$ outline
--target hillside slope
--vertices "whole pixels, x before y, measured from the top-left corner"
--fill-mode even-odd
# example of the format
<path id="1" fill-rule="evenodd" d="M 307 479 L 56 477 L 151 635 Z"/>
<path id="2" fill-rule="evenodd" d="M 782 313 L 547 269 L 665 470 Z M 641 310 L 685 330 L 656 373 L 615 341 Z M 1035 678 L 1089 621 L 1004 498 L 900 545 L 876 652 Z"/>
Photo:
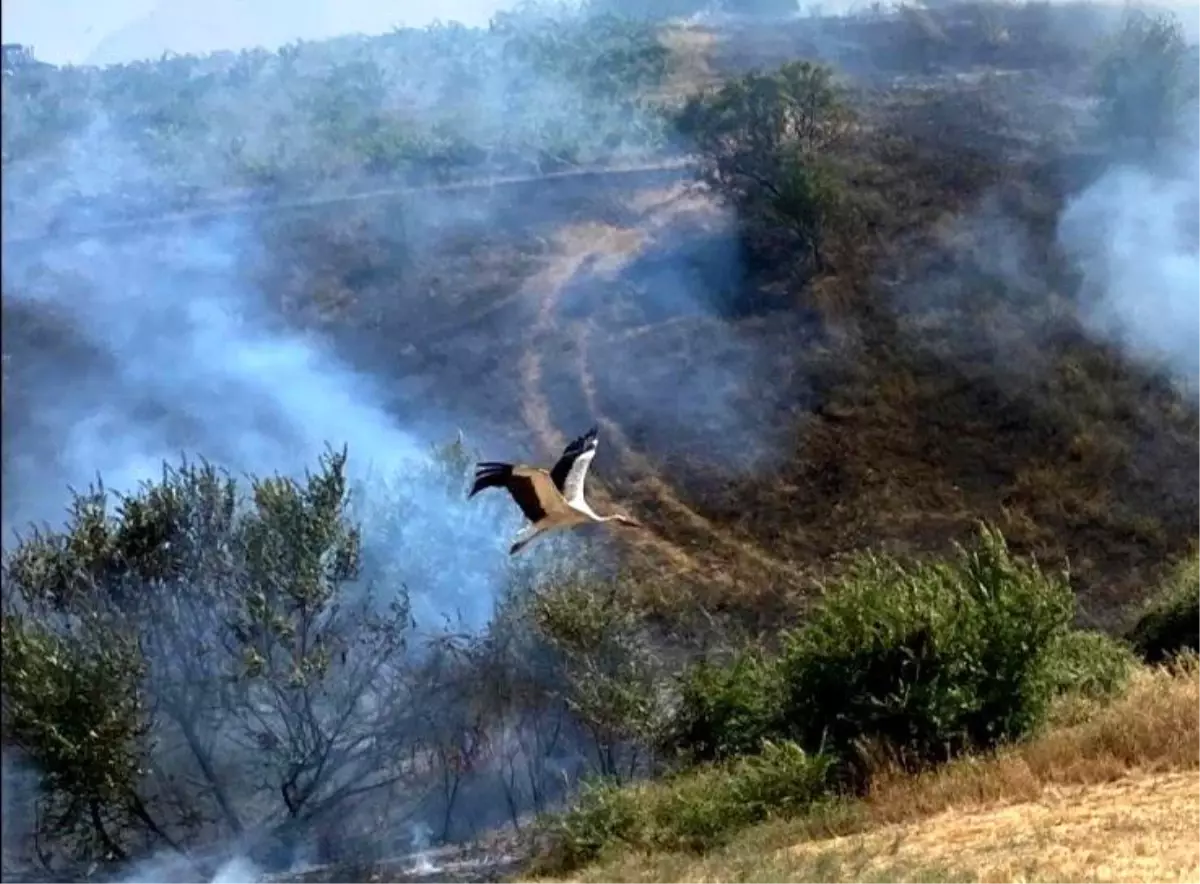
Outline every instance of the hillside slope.
<path id="1" fill-rule="evenodd" d="M 478 31 L 444 29 L 114 70 L 6 73 L 6 110 L 31 124 L 6 143 L 6 212 L 33 231 L 4 243 L 3 515 L 10 630 L 31 637 L 4 690 L 25 699 L 3 749 L 72 771 L 53 797 L 82 812 L 69 827 L 36 813 L 43 784 L 27 776 L 21 863 L 56 838 L 55 871 L 158 860 L 164 850 L 218 864 L 243 849 L 270 876 L 379 876 L 402 854 L 407 877 L 430 879 L 422 844 L 473 841 L 498 827 L 525 837 L 531 817 L 576 801 L 587 776 L 614 776 L 649 792 L 706 772 L 717 741 L 668 742 L 693 674 L 720 670 L 696 702 L 732 712 L 734 764 L 758 765 L 762 733 L 797 739 L 782 801 L 791 811 L 849 795 L 795 785 L 823 762 L 829 721 L 854 722 L 834 704 L 780 718 L 781 696 L 812 698 L 779 676 L 792 628 L 814 624 L 814 598 L 869 552 L 890 565 L 840 587 L 877 590 L 877 609 L 846 609 L 846 640 L 828 651 L 827 696 L 873 709 L 927 700 L 841 735 L 847 782 L 874 789 L 856 739 L 916 732 L 942 772 L 875 791 L 845 819 L 774 822 L 706 855 L 628 853 L 583 870 L 586 879 L 763 879 L 775 877 L 1136 876 L 1153 844 L 1113 813 L 1116 794 L 1134 795 L 1163 839 L 1164 877 L 1195 873 L 1182 833 L 1195 805 L 1195 672 L 1167 692 L 1168 726 L 1103 716 L 1013 749 L 1017 755 L 953 762 L 951 748 L 1042 735 L 1033 712 L 962 722 L 996 698 L 1045 711 L 1050 654 L 1085 694 L 1126 648 L 1095 632 L 1049 643 L 1068 623 L 1116 634 L 1168 573 L 1177 599 L 1189 600 L 1200 521 L 1200 416 L 1191 354 L 1172 362 L 1136 334 L 1138 321 L 1185 344 L 1196 331 L 1144 305 L 1194 270 L 1200 207 L 1162 153 L 1131 174 L 1093 94 L 1098 35 L 1058 6 L 966 3 L 942 9 L 685 27 L 584 19 L 564 43 L 550 18 Z M 645 531 L 571 531 L 514 560 L 504 553 L 519 513 L 502 494 L 466 496 L 475 457 L 545 463 L 589 425 L 601 428 L 588 498 L 639 517 Z M 220 528 L 183 557 L 200 528 L 174 509 L 196 489 L 145 486 L 149 504 L 77 507 L 70 536 L 58 535 L 68 491 L 96 478 L 125 491 L 180 451 L 233 471 Z M 1001 857 L 980 833 L 1015 817 L 1082 847 L 1100 838 L 1126 861 L 1098 853 L 1087 868 Z M 715 797 L 709 808 L 725 836 L 772 816 L 774 804 Z M 299 473 L 348 439 L 349 462 L 326 458 L 328 493 L 242 477 Z M 249 145 L 238 130 L 285 89 L 301 95 Z M 115 685 L 129 696 L 120 741 L 101 735 L 110 712 L 89 702 Z M 979 570 L 953 563 L 983 521 L 999 529 Z M 968 870 L 928 846 L 961 834 L 975 845 Z M 115 114 L 128 132 L 91 143 L 90 113 Z M 513 866 L 510 855 L 453 868 L 470 878 Z M 257 561 L 261 537 L 277 538 L 296 554 Z M 227 186 L 246 200 L 214 211 L 202 198 Z M 799 94 L 828 115 L 805 129 Z M 14 530 L 44 519 L 51 533 L 17 538 Z M 120 794 L 94 757 L 120 764 Z M 119 673 L 89 666 L 119 648 Z M 472 87 L 492 77 L 509 104 Z M 909 689 L 907 660 L 933 687 Z M 56 737 L 65 724 L 78 729 L 69 752 Z M 322 593 L 317 613 L 305 595 L 309 576 Z M 386 598 L 391 619 L 380 627 L 372 605 Z M 317 723 L 314 703 L 346 710 Z M 273 632 L 242 627 L 260 613 Z M 258 642 L 276 654 L 264 675 Z M 1110 287 L 1126 300 L 1113 322 Z M 689 104 L 698 86 L 726 87 Z M 325 763 L 339 738 L 344 765 Z"/>
<path id="2" fill-rule="evenodd" d="M 582 426 L 600 422 L 605 446 L 596 470 L 597 492 L 634 508 L 656 534 L 636 544 L 662 595 L 692 597 L 757 621 L 794 608 L 840 554 L 867 547 L 934 553 L 965 537 L 977 519 L 996 521 L 1018 550 L 1070 565 L 1088 617 L 1110 626 L 1200 531 L 1197 411 L 1193 396 L 1088 329 L 1054 234 L 1064 203 L 1104 170 L 1100 159 L 1070 147 L 1078 84 L 1015 38 L 993 61 L 1013 68 L 982 79 L 970 72 L 971 29 L 922 51 L 941 74 L 861 76 L 854 100 L 864 113 L 864 135 L 853 150 L 857 198 L 870 209 L 866 228 L 822 276 L 803 280 L 786 251 L 767 256 L 745 253 L 735 220 L 702 187 L 625 178 L 533 180 L 487 193 L 403 194 L 381 201 L 305 205 L 239 222 L 264 243 L 250 265 L 251 279 L 292 324 L 330 336 L 353 366 L 384 379 L 396 414 L 442 412 L 422 432 L 443 439 L 460 426 L 492 452 L 546 458 Z M 748 66 L 840 46 L 801 22 L 785 32 L 752 25 L 667 30 L 663 39 L 676 59 L 665 93 L 675 97 Z M 103 361 L 86 355 L 60 320 L 33 303 L 6 298 L 7 434 L 16 449 L 45 444 L 25 391 L 66 361 L 99 378 Z M 852 18 L 837 26 L 864 48 L 892 33 L 899 47 L 914 47 L 913 22 L 860 24 Z M 202 237 L 230 220 L 193 221 Z M 12 248 L 13 261 L 44 261 L 44 255 Z M 899 70 L 912 63 L 898 48 L 886 57 Z M 15 475 L 5 496 L 10 502 L 24 479 Z M 854 73 L 858 56 L 837 57 Z"/>

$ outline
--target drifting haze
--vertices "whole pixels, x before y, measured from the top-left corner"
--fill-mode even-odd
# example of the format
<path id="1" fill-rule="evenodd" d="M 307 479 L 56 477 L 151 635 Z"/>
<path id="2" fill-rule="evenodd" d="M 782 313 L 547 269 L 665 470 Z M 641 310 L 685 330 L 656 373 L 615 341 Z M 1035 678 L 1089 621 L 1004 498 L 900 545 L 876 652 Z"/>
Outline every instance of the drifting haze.
<path id="1" fill-rule="evenodd" d="M 117 244 L 88 241 L 43 253 L 38 263 L 5 262 L 11 302 L 61 317 L 91 357 L 72 367 L 44 360 L 24 381 L 37 385 L 32 442 L 15 446 L 7 466 L 17 525 L 33 520 L 58 521 L 68 486 L 80 488 L 99 475 L 107 487 L 124 492 L 160 474 L 162 463 L 201 456 L 236 473 L 301 475 L 327 444 L 349 446 L 353 473 L 388 477 L 408 474 L 429 460 L 419 415 L 410 416 L 403 426 L 383 409 L 376 382 L 348 369 L 318 341 L 281 331 L 262 300 L 241 274 L 245 251 L 254 242 L 251 229 L 231 222 L 197 236 L 190 232 L 147 234 Z M 465 555 L 437 603 L 438 587 L 423 581 L 413 601 L 420 620 L 428 625 L 444 614 L 462 613 L 475 628 L 490 615 L 492 592 L 477 580 L 499 578 L 505 521 L 486 505 L 467 508 L 460 489 L 424 482 L 419 474 L 389 495 L 388 506 L 405 506 L 422 515 L 375 539 L 393 548 L 422 549 L 432 558 L 446 555 L 453 544 L 464 544 L 478 560 Z M 122 149 L 116 142 L 97 144 L 108 152 Z"/>
<path id="2" fill-rule="evenodd" d="M 32 249 L 5 248 L 5 307 L 53 326 L 64 351 L 53 356 L 36 347 L 22 356 L 20 394 L 28 405 L 26 423 L 6 429 L 16 440 L 6 460 L 6 524 L 60 519 L 69 487 L 82 488 L 100 476 L 109 488 L 122 492 L 158 475 L 163 461 L 203 457 L 235 473 L 296 473 L 313 464 L 325 445 L 349 447 L 351 473 L 372 477 L 371 491 L 390 486 L 387 499 L 362 502 L 365 511 L 398 513 L 366 536 L 412 564 L 409 573 L 397 575 L 412 590 L 415 615 L 427 626 L 446 615 L 477 629 L 490 617 L 516 512 L 501 494 L 467 504 L 462 486 L 437 475 L 427 454 L 432 443 L 448 441 L 431 428 L 472 425 L 459 389 L 443 382 L 434 403 L 413 397 L 400 405 L 385 396 L 384 381 L 350 370 L 318 336 L 288 331 L 254 280 L 288 275 L 252 219 L 231 219 L 201 227 L 145 229 L 119 238 L 50 241 Z M 32 224 L 30 208 L 72 228 L 85 213 L 88 226 L 120 219 L 96 202 L 82 209 L 76 195 L 114 195 L 134 185 L 143 196 L 165 181 L 162 161 L 155 167 L 136 121 L 120 125 L 97 107 L 89 124 L 53 151 L 49 167 L 38 156 L 4 165 L 6 192 L 19 195 L 21 211 L 6 205 L 7 232 Z M 394 216 L 378 217 L 370 234 L 411 252 L 435 249 L 441 236 L 454 236 L 458 225 L 485 221 L 491 206 L 485 197 L 444 205 L 432 195 L 409 207 L 396 230 L 385 229 Z M 505 71 L 535 92 L 543 118 L 569 135 L 591 125 L 601 101 L 585 104 L 565 82 L 547 82 L 538 90 L 538 72 L 511 61 Z M 494 79 L 459 110 L 466 137 L 487 137 L 514 125 L 507 96 L 514 82 Z M 340 133 L 306 131 L 298 114 L 285 140 L 277 128 L 273 144 L 251 143 L 245 150 L 285 147 L 317 164 Z M 192 152 L 183 173 L 194 184 L 217 189 L 233 179 L 228 152 Z M 232 89 L 212 112 L 224 132 L 265 132 L 256 101 L 237 104 Z M 462 74 L 452 57 L 443 71 L 425 70 L 423 101 L 407 108 L 415 117 L 434 112 L 448 79 Z M 421 242 L 405 236 L 404 230 L 421 230 Z M 393 279 L 388 289 L 404 288 L 405 279 Z"/>
<path id="3" fill-rule="evenodd" d="M 80 489 L 100 475 L 108 488 L 124 492 L 160 474 L 162 461 L 202 457 L 234 473 L 301 473 L 327 445 L 347 446 L 355 490 L 353 515 L 364 521 L 362 561 L 383 599 L 406 589 L 418 627 L 434 632 L 445 623 L 476 633 L 488 623 L 509 577 L 506 550 L 517 521 L 515 506 L 499 492 L 467 502 L 462 476 L 428 453 L 448 424 L 475 430 L 462 398 L 481 389 L 481 378 L 441 381 L 436 396 L 395 399 L 385 379 L 351 370 L 319 333 L 300 333 L 279 314 L 277 297 L 260 280 L 291 281 L 300 300 L 319 290 L 320 255 L 291 255 L 281 244 L 280 226 L 246 216 L 186 227 L 144 225 L 134 233 L 5 243 L 6 354 L 16 325 L 30 336 L 13 344 L 14 383 L 6 385 L 5 534 L 34 520 L 60 523 L 71 485 Z M 302 158 L 319 174 L 360 134 L 340 113 L 349 104 L 364 115 L 380 110 L 360 93 L 349 103 L 337 89 L 372 81 L 378 104 L 398 98 L 372 76 L 399 76 L 384 57 L 360 66 L 326 46 L 313 69 L 279 71 L 253 57 L 247 79 L 215 90 L 216 105 L 198 108 L 143 71 L 109 70 L 74 93 L 76 115 L 39 131 L 40 97 L 6 103 L 6 124 L 5 233 L 38 237 L 50 222 L 71 229 L 115 224 L 133 192 L 151 217 L 173 208 L 168 195 L 180 179 L 206 190 L 242 184 L 235 162 Z M 229 703 L 204 692 L 219 667 L 207 621 L 171 623 L 144 623 L 147 634 L 175 632 L 170 649 L 146 645 L 153 697 L 183 698 L 155 722 L 154 768 L 203 784 L 187 796 L 193 808 L 227 796 L 246 821 L 245 828 L 217 819 L 193 825 L 157 808 L 197 845 L 241 851 L 270 840 L 285 813 L 278 783 L 288 776 L 292 747 L 253 743 L 255 728 L 237 730 Z M 330 740 L 347 759 L 342 769 L 322 764 L 321 795 L 339 810 L 321 825 L 344 832 L 427 811 L 446 834 L 453 819 L 436 783 L 390 783 L 409 744 L 429 753 L 430 729 L 444 727 L 455 742 L 469 727 L 454 720 L 456 697 L 435 674 L 401 698 L 402 678 L 383 668 L 368 682 L 360 644 L 354 644 L 317 707 Z M 396 145 L 422 124 L 442 136 L 444 119 L 429 121 L 447 88 L 462 96 L 448 141 L 456 147 L 471 136 L 523 138 L 547 124 L 569 141 L 611 106 L 506 55 L 502 39 L 472 55 L 477 36 L 443 31 L 428 36 L 429 64 L 408 85 L 417 95 L 395 127 Z M 446 202 L 431 194 L 396 211 L 379 211 L 352 232 L 419 261 L 467 225 L 485 225 L 492 207 L 487 197 Z M 383 282 L 389 307 L 415 326 L 426 295 L 400 272 Z M 315 105 L 293 110 L 287 130 L 264 120 L 264 109 L 284 105 L 298 83 Z M 510 812 L 498 796 L 489 795 L 456 831 L 493 823 Z M 215 120 L 217 139 L 189 142 L 162 121 L 176 110 L 204 131 Z M 354 801 L 337 804 L 342 789 L 354 793 L 364 780 L 388 783 L 370 794 L 377 803 L 356 816 Z M 306 830 L 274 864 L 284 866 L 314 851 Z M 254 708 L 279 734 L 295 710 Z M 411 35 L 394 36 L 389 48 L 412 68 Z M 314 238 L 319 246 L 348 233 L 328 218 Z M 515 93 L 531 94 L 539 106 L 522 118 L 514 109 Z M 246 135 L 234 153 L 209 147 L 221 137 Z M 479 76 L 490 71 L 486 89 L 463 89 L 463 76 Z M 67 71 L 47 75 L 67 89 L 84 81 Z M 19 831 L 32 815 L 10 814 L 4 831 Z M 352 734 L 337 703 L 357 704 Z M 322 79 L 340 64 L 351 85 Z M 161 857 L 154 856 L 145 873 L 162 879 Z M 148 92 L 132 99 L 127 88 L 139 82 Z M 198 728 L 203 747 L 185 735 Z"/>
<path id="4" fill-rule="evenodd" d="M 494 13 L 514 5 L 508 0 L 441 0 L 436 4 L 415 3 L 383 4 L 368 0 L 273 0 L 198 2 L 194 0 L 106 0 L 102 3 L 89 3 L 78 0 L 22 0 L 3 5 L 3 27 L 6 41 L 33 45 L 40 59 L 55 64 L 113 64 L 161 57 L 164 53 L 187 54 L 260 47 L 272 49 L 297 40 L 317 40 L 354 33 L 379 34 L 398 26 L 422 27 L 435 20 L 458 21 L 469 26 L 485 26 Z"/>
<path id="5" fill-rule="evenodd" d="M 1160 366 L 1195 389 L 1200 381 L 1200 257 L 1197 251 L 1200 181 L 1200 145 L 1194 143 L 1179 148 L 1168 163 L 1151 169 L 1135 165 L 1119 165 L 1069 203 L 1060 222 L 1060 240 L 1082 270 L 1087 322 L 1097 333 L 1115 341 L 1147 363 Z"/>
<path id="6" fill-rule="evenodd" d="M 534 211 L 509 203 L 502 216 L 485 188 L 448 198 L 431 193 L 343 224 L 344 214 L 308 221 L 306 246 L 272 217 L 239 216 L 187 227 L 145 226 L 114 236 L 38 240 L 48 229 L 92 230 L 120 223 L 133 203 L 135 217 L 169 213 L 179 190 L 221 191 L 273 173 L 286 181 L 283 201 L 364 177 L 437 172 L 444 157 L 463 157 L 467 175 L 473 157 L 501 155 L 527 165 L 599 162 L 653 149 L 661 124 L 628 100 L 629 78 L 655 77 L 657 44 L 611 20 L 562 29 L 535 13 L 489 33 L 450 28 L 307 46 L 273 56 L 249 53 L 214 69 L 180 57 L 155 66 L 41 73 L 70 97 L 63 123 L 45 126 L 40 93 L 17 86 L 6 104 L 5 223 L 5 306 L 36 326 L 52 328 L 53 347 L 24 340 L 25 351 L 13 357 L 17 406 L 6 424 L 5 542 L 29 522 L 60 521 L 70 487 L 83 488 L 98 477 L 119 493 L 159 475 L 163 461 L 202 457 L 237 474 L 300 473 L 326 446 L 348 446 L 351 474 L 372 477 L 360 512 L 373 514 L 366 538 L 406 564 L 396 581 L 409 587 L 418 621 L 430 626 L 449 616 L 476 630 L 486 622 L 505 578 L 506 548 L 519 518 L 510 501 L 498 491 L 466 503 L 464 488 L 437 475 L 427 451 L 457 425 L 487 458 L 545 457 L 524 434 L 515 449 L 493 440 L 498 396 L 479 381 L 502 360 L 517 363 L 522 310 L 535 309 L 542 285 L 504 310 L 488 310 L 470 333 L 424 341 L 421 326 L 464 323 L 454 290 L 439 304 L 406 268 L 441 261 L 440 246 L 501 229 L 531 227 Z M 279 315 L 280 292 L 307 306 L 330 287 L 325 263 L 374 277 L 366 281 L 337 280 L 362 314 L 379 309 L 402 337 L 376 349 L 418 351 L 417 367 L 352 370 L 338 354 L 355 358 L 373 331 L 341 332 L 339 352 L 320 332 L 301 333 Z M 690 372 L 711 385 L 689 398 L 691 411 L 664 409 L 651 391 L 626 391 L 645 433 L 667 440 L 702 411 L 724 440 L 741 421 L 725 391 L 743 389 L 751 367 Z M 639 301 L 649 313 L 714 314 L 705 282 L 678 270 L 688 258 L 659 260 L 655 284 Z M 727 226 L 709 251 L 723 281 L 736 276 L 738 256 Z M 564 419 L 563 433 L 579 432 L 595 420 L 577 392 Z M 563 367 L 547 360 L 540 387 L 561 401 Z M 520 409 L 510 380 L 498 399 L 510 430 Z M 670 375 L 677 359 L 646 359 Z M 493 412 L 481 419 L 477 407 L 484 392 Z M 711 335 L 733 342 L 734 332 L 716 327 Z M 523 280 L 515 274 L 503 284 L 516 290 Z M 575 53 L 567 39 L 598 56 Z"/>

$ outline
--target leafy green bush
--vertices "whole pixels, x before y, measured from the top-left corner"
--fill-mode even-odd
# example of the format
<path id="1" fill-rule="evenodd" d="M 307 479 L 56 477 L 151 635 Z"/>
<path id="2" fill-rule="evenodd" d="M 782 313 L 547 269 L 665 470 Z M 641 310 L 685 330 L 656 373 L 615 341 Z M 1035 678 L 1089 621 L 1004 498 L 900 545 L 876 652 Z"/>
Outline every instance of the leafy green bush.
<path id="1" fill-rule="evenodd" d="M 1053 692 L 1058 695 L 1070 695 L 1099 700 L 1111 698 L 1123 688 L 1138 659 L 1126 644 L 1102 633 L 1088 630 L 1073 630 L 1062 635 L 1047 651 L 1047 672 Z"/>
<path id="2" fill-rule="evenodd" d="M 885 556 L 865 555 L 854 562 L 845 577 L 829 588 L 803 627 L 785 633 L 779 657 L 748 650 L 723 667 L 702 661 L 684 675 L 665 742 L 685 764 L 661 780 L 636 786 L 592 785 L 567 813 L 542 823 L 548 839 L 540 863 L 549 873 L 577 867 L 617 844 L 636 849 L 701 850 L 719 844 L 731 832 L 776 814 L 795 814 L 846 787 L 864 785 L 866 748 L 881 748 L 900 763 L 917 769 L 969 750 L 986 750 L 1027 735 L 1048 720 L 1052 701 L 1062 694 L 1100 700 L 1118 692 L 1136 661 L 1125 644 L 1101 634 L 1071 629 L 1075 601 L 1065 575 L 1043 571 L 1036 563 L 1013 557 L 1000 533 L 983 525 L 977 542 L 947 561 L 907 563 Z"/>
<path id="3" fill-rule="evenodd" d="M 1012 558 L 1000 533 L 984 527 L 974 550 L 961 549 L 952 561 L 909 565 L 869 554 L 857 561 L 848 576 L 824 597 L 809 623 L 787 638 L 782 667 L 785 690 L 783 714 L 786 732 L 809 750 L 822 749 L 839 757 L 854 775 L 863 741 L 883 742 L 902 763 L 915 766 L 943 760 L 966 749 L 991 747 L 1026 734 L 1042 719 L 1056 686 L 1049 676 L 1052 651 L 1069 629 L 1075 601 L 1065 578 Z"/>
<path id="4" fill-rule="evenodd" d="M 1153 595 L 1127 637 L 1136 651 L 1146 662 L 1159 663 L 1185 650 L 1200 652 L 1200 559 L 1194 554 L 1179 565 L 1159 590 Z"/>
<path id="5" fill-rule="evenodd" d="M 39 837 L 82 859 L 122 860 L 153 844 L 176 848 L 221 826 L 236 835 L 262 814 L 278 821 L 333 813 L 350 795 L 389 788 L 408 775 L 396 737 L 402 715 L 374 714 L 356 709 L 405 709 L 405 663 L 410 624 L 406 597 L 381 598 L 359 580 L 360 534 L 346 514 L 345 452 L 324 456 L 319 470 L 299 480 L 277 476 L 250 479 L 249 494 L 241 494 L 236 481 L 207 464 L 170 469 L 129 496 L 110 496 L 102 487 L 77 496 L 64 529 L 30 535 L 4 556 L 3 643 L 0 652 L 4 740 L 31 761 L 41 773 L 45 804 L 61 810 L 45 816 Z M 209 803 L 219 811 L 208 823 L 157 792 L 149 773 L 167 763 L 187 772 L 194 808 Z M 255 777 L 235 794 L 213 729 L 238 745 L 255 746 Z"/>
<path id="6" fill-rule="evenodd" d="M 702 770 L 698 775 L 679 777 L 655 810 L 651 843 L 657 848 L 703 850 L 717 844 L 738 829 L 773 816 L 796 814 L 826 792 L 834 759 L 824 755 L 807 753 L 794 743 L 766 741 L 760 747 L 761 753 Z"/>
<path id="7" fill-rule="evenodd" d="M 147 708 L 139 686 L 145 667 L 134 642 L 88 619 L 66 634 L 58 634 L 26 616 L 6 608 L 0 627 L 6 745 L 20 748 L 37 761 L 47 808 L 56 820 L 59 834 L 78 840 L 81 852 L 109 861 L 125 855 L 113 832 L 133 824 L 141 806 L 135 787 L 147 762 Z"/>
<path id="8" fill-rule="evenodd" d="M 638 794 L 634 789 L 620 786 L 610 780 L 601 779 L 584 784 L 571 808 L 565 813 L 543 817 L 540 824 L 543 841 L 536 862 L 537 870 L 549 873 L 577 868 L 597 858 L 607 847 L 636 840 L 644 825 Z"/>
<path id="9" fill-rule="evenodd" d="M 758 755 L 698 767 L 663 780 L 625 788 L 609 783 L 592 784 L 584 789 L 575 805 L 567 813 L 542 820 L 543 847 L 536 865 L 546 873 L 568 870 L 593 860 L 616 844 L 641 849 L 702 851 L 718 845 L 741 828 L 777 815 L 792 815 L 818 800 L 828 789 L 833 762 L 828 756 L 805 753 L 797 744 L 765 742 Z"/>
<path id="10" fill-rule="evenodd" d="M 652 743 L 659 726 L 655 662 L 647 646 L 637 613 L 624 594 L 625 584 L 618 580 L 597 580 L 580 571 L 564 570 L 552 575 L 529 599 L 527 610 L 533 632 L 547 654 L 546 669 L 568 709 L 591 736 L 598 770 L 603 777 L 631 777 L 646 758 L 636 748 Z"/>
<path id="11" fill-rule="evenodd" d="M 727 83 L 715 91 L 691 97 L 676 117 L 677 129 L 692 142 L 703 161 L 703 177 L 739 209 L 744 229 L 754 239 L 777 229 L 789 231 L 802 245 L 810 271 L 819 272 L 825 267 L 824 246 L 826 236 L 844 201 L 843 187 L 831 150 L 845 135 L 853 118 L 828 68 L 804 60 L 786 64 L 770 74 L 753 73 Z"/>
<path id="12" fill-rule="evenodd" d="M 777 663 L 756 652 L 748 652 L 740 655 L 731 666 L 721 667 L 702 661 L 687 672 L 682 680 L 679 701 L 667 740 L 667 748 L 679 753 L 689 762 L 707 761 L 758 752 L 763 740 L 779 732 L 781 688 Z"/>
<path id="13" fill-rule="evenodd" d="M 1191 108 L 1200 92 L 1195 61 L 1178 20 L 1170 14 L 1151 15 L 1141 10 L 1131 10 L 1096 68 L 1096 90 L 1100 103 L 1100 122 L 1103 133 L 1118 145 L 1135 145 L 1152 151 L 1177 134 L 1186 117 L 1194 119 L 1195 111 Z"/>
<path id="14" fill-rule="evenodd" d="M 1067 690 L 1098 696 L 1117 689 L 1128 669 L 1129 654 L 1105 637 L 1070 631 L 1074 599 L 1065 579 L 1013 558 L 999 534 L 984 527 L 977 545 L 947 562 L 907 564 L 891 558 L 866 555 L 853 564 L 846 577 L 827 591 L 806 625 L 784 636 L 784 650 L 778 661 L 747 654 L 725 670 L 702 664 L 686 675 L 670 732 L 672 748 L 688 759 L 700 760 L 753 752 L 764 739 L 793 739 L 810 752 L 827 752 L 838 758 L 848 779 L 857 779 L 863 744 L 883 744 L 903 762 L 915 766 L 940 761 L 967 749 L 985 749 L 1024 735 L 1042 721 L 1051 698 Z"/>

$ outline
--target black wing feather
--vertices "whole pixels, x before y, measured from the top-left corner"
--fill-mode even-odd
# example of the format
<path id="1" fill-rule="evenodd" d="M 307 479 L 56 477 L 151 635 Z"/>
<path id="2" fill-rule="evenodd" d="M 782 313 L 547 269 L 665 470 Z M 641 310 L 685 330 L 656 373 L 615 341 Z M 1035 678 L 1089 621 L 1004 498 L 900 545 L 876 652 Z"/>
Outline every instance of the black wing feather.
<path id="1" fill-rule="evenodd" d="M 481 462 L 476 464 L 475 473 L 475 479 L 468 496 L 469 500 L 482 490 L 491 487 L 505 487 L 507 483 L 512 477 L 514 468 L 512 464 L 497 462 Z"/>
<path id="2" fill-rule="evenodd" d="M 547 515 L 539 501 L 533 481 L 527 476 L 514 474 L 514 465 L 500 462 L 480 462 L 476 466 L 474 483 L 468 497 L 470 498 L 482 490 L 493 487 L 505 488 L 529 521 L 536 524 Z"/>
<path id="3" fill-rule="evenodd" d="M 564 484 L 576 459 L 587 450 L 588 444 L 598 436 L 598 427 L 594 426 L 586 432 L 586 433 L 570 442 L 564 449 L 562 454 L 551 470 L 550 475 L 553 482 L 560 493 L 564 491 Z"/>

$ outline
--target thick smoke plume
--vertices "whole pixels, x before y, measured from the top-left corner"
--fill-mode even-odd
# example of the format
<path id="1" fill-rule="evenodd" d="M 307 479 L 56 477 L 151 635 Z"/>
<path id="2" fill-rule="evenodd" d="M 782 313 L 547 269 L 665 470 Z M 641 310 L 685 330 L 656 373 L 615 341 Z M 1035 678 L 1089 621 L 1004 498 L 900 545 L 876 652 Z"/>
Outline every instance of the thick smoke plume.
<path id="1" fill-rule="evenodd" d="M 235 473 L 300 475 L 327 446 L 347 446 L 355 474 L 388 477 L 418 472 L 418 480 L 404 484 L 407 507 L 437 518 L 423 522 L 421 536 L 387 537 L 408 547 L 432 546 L 446 553 L 454 545 L 492 559 L 493 568 L 461 569 L 458 575 L 477 574 L 479 580 L 497 579 L 504 525 L 495 523 L 496 509 L 471 507 L 445 487 L 418 481 L 432 445 L 419 413 L 408 415 L 404 424 L 383 409 L 377 381 L 351 371 L 320 341 L 281 329 L 261 297 L 245 279 L 244 263 L 254 246 L 253 229 L 231 222 L 198 235 L 190 231 L 144 234 L 116 243 L 90 240 L 46 250 L 30 263 L 15 255 L 4 262 L 8 303 L 42 311 L 67 325 L 78 349 L 91 355 L 74 365 L 41 361 L 37 374 L 23 373 L 24 395 L 34 400 L 32 431 L 15 431 L 6 476 L 10 524 L 18 529 L 30 521 L 59 521 L 69 487 L 81 489 L 99 477 L 109 489 L 124 493 L 160 476 L 163 463 L 202 457 Z M 460 586 L 456 595 L 473 603 L 466 615 L 473 627 L 482 626 L 495 593 L 486 582 Z M 458 598 L 447 598 L 444 612 L 426 587 L 416 587 L 416 607 L 423 620 L 454 612 Z M 93 141 L 90 149 L 112 157 L 123 147 L 112 138 Z"/>
<path id="2" fill-rule="evenodd" d="M 1070 202 L 1062 216 L 1059 233 L 1063 246 L 1077 262 L 1083 279 L 1086 322 L 1095 332 L 1122 345 L 1137 358 L 1163 368 L 1195 389 L 1200 380 L 1200 261 L 1197 220 L 1200 215 L 1200 146 L 1194 143 L 1181 148 L 1169 161 L 1154 168 L 1124 164 L 1112 169 Z"/>

